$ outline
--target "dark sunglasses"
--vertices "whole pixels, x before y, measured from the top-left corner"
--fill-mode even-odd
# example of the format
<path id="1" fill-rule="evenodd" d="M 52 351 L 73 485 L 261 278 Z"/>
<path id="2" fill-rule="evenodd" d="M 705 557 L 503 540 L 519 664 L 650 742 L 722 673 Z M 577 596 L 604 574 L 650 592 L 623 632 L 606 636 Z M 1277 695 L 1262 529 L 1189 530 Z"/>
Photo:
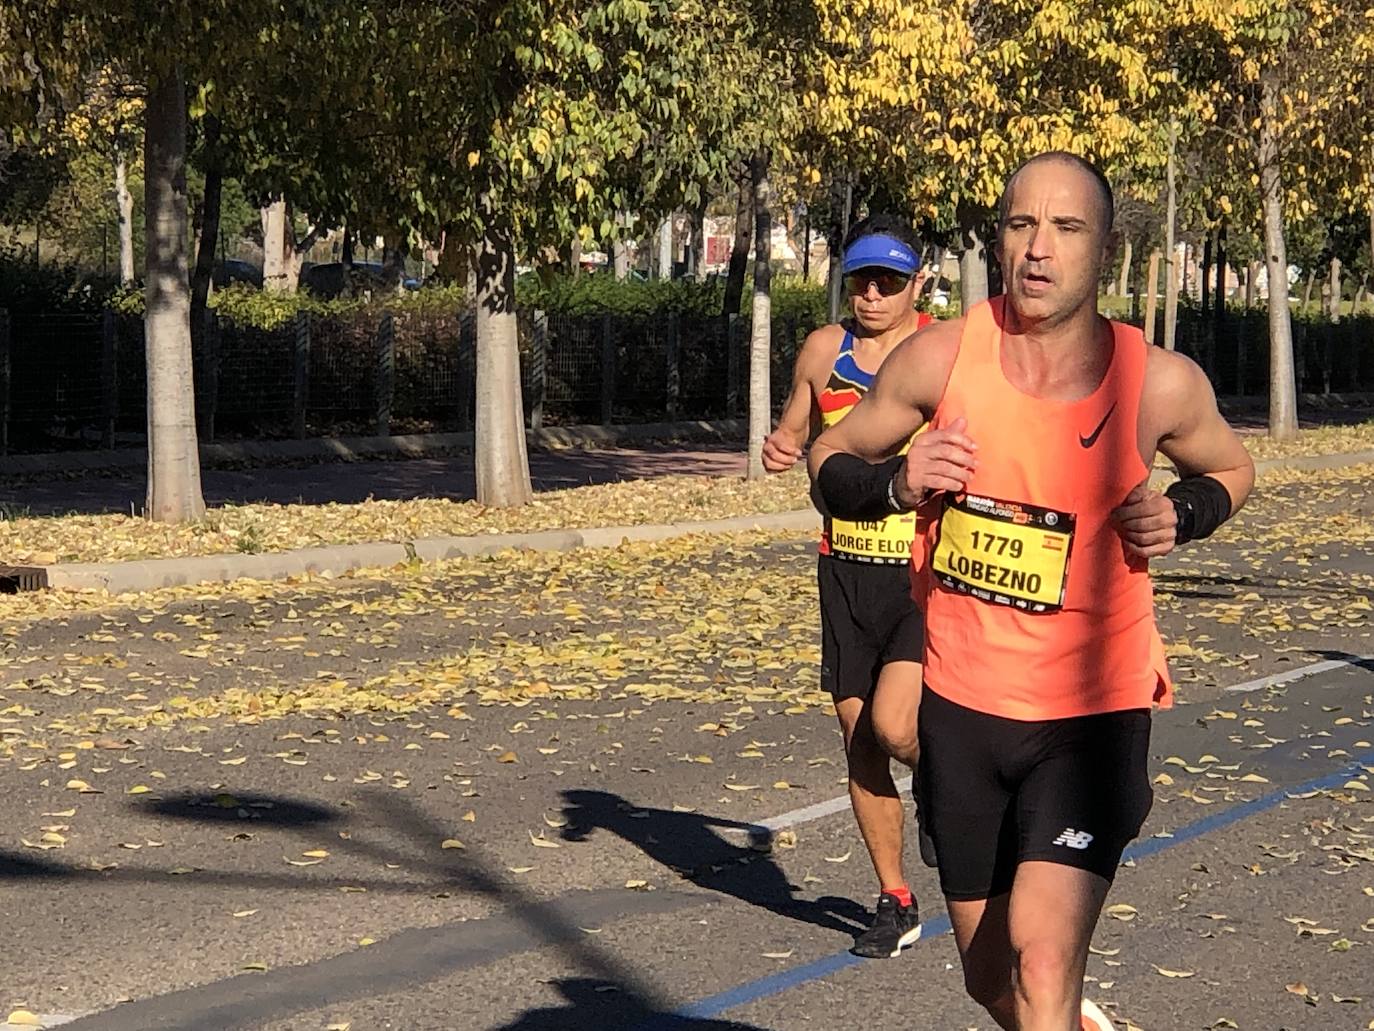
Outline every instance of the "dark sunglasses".
<path id="1" fill-rule="evenodd" d="M 862 269 L 845 276 L 845 285 L 848 295 L 859 296 L 866 294 L 870 283 L 876 285 L 880 294 L 885 297 L 896 295 L 906 289 L 913 277 L 896 271 L 877 268 L 873 269 Z"/>

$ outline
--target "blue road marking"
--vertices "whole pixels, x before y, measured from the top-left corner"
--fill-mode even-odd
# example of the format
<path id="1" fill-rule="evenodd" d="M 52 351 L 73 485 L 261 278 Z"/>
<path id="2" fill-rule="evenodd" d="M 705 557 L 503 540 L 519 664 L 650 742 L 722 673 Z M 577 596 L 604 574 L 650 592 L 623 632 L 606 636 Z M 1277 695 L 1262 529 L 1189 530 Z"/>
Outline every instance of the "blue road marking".
<path id="1" fill-rule="evenodd" d="M 635 1027 L 632 1031 L 672 1031 L 685 1020 L 715 1018 L 730 1010 L 790 990 L 803 984 L 829 976 L 867 961 L 842 951 L 798 966 L 749 982 L 682 1007 L 673 1013 L 658 1016 Z M 1170 837 L 1154 837 L 1135 843 L 1125 851 L 1122 859 L 1139 861 L 1272 809 L 1293 796 L 1338 787 L 1360 772 L 1363 765 L 1374 763 L 1374 751 L 1369 751 L 1354 759 L 1337 771 L 1311 780 L 1295 787 L 1281 789 L 1251 801 L 1235 805 L 1215 814 L 1189 823 L 1171 832 Z M 951 931 L 948 915 L 943 915 L 925 923 L 922 940 L 940 936 Z"/>

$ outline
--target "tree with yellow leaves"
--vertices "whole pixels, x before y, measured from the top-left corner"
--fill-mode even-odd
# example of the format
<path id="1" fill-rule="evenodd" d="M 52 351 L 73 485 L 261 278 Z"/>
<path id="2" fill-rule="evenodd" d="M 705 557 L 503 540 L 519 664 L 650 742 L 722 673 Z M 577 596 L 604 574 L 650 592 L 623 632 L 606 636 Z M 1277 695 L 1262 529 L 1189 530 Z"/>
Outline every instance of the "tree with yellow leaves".
<path id="1" fill-rule="evenodd" d="M 1168 145 L 1161 117 L 1172 78 L 1152 60 L 1156 19 L 1151 0 L 1068 2 L 1064 0 L 956 0 L 939 8 L 893 0 L 817 0 L 823 44 L 812 82 L 803 97 L 805 110 L 828 144 L 825 155 L 883 180 L 890 194 L 905 196 L 913 214 L 959 230 L 963 252 L 961 275 L 965 309 L 987 295 L 983 234 L 1006 176 L 1031 154 L 1056 148 L 1090 156 L 1112 172 L 1163 168 Z"/>
<path id="2" fill-rule="evenodd" d="M 1195 98 L 1226 143 L 1226 153 L 1256 189 L 1263 222 L 1264 255 L 1269 285 L 1270 374 L 1269 431 L 1274 438 L 1290 438 L 1298 432 L 1291 316 L 1288 300 L 1287 218 L 1304 219 L 1323 206 L 1349 209 L 1370 203 L 1369 134 L 1374 125 L 1370 110 L 1370 79 L 1374 71 L 1374 12 L 1340 0 L 1194 0 L 1168 8 L 1175 53 L 1183 56 L 1182 72 Z"/>

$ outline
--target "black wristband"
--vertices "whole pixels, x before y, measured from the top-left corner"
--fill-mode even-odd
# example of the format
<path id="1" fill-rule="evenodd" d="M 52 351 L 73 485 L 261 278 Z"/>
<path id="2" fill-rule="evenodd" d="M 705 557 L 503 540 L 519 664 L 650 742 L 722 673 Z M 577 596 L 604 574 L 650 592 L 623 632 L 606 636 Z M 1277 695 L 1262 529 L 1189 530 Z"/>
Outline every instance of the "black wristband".
<path id="1" fill-rule="evenodd" d="M 904 462 L 903 456 L 896 456 L 881 463 L 871 464 L 856 456 L 838 452 L 825 459 L 817 473 L 816 482 L 817 490 L 827 512 L 837 518 L 858 521 L 878 521 L 895 513 L 889 501 L 889 486 Z"/>
<path id="2" fill-rule="evenodd" d="M 1208 537 L 1230 516 L 1232 508 L 1231 497 L 1226 487 L 1214 477 L 1202 475 L 1180 479 L 1168 487 L 1164 494 L 1173 502 L 1178 519 L 1175 542 L 1179 544 Z"/>

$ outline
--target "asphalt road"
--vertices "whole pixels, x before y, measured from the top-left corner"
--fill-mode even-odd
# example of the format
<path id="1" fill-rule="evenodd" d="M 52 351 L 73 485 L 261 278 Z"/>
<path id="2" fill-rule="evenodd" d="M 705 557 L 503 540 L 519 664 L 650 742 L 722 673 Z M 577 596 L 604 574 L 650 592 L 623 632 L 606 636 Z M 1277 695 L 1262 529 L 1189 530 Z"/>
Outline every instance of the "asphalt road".
<path id="1" fill-rule="evenodd" d="M 908 862 L 929 935 L 899 960 L 858 962 L 844 952 L 876 887 L 844 801 L 838 735 L 817 688 L 812 544 L 799 536 L 753 536 L 630 546 L 618 552 L 515 557 L 309 583 L 181 589 L 109 604 L 89 597 L 26 612 L 20 599 L 4 599 L 0 685 L 0 1017 L 19 1007 L 79 1031 L 228 1028 L 297 1029 L 785 1029 L 821 1027 L 992 1029 L 964 997 L 932 872 Z M 1157 570 L 1160 616 L 1179 686 L 1179 705 L 1157 717 L 1151 752 L 1157 802 L 1115 889 L 1096 939 L 1087 988 L 1127 1029 L 1369 1028 L 1374 1021 L 1374 647 L 1372 628 L 1374 487 L 1336 476 L 1268 490 L 1233 527 Z"/>

